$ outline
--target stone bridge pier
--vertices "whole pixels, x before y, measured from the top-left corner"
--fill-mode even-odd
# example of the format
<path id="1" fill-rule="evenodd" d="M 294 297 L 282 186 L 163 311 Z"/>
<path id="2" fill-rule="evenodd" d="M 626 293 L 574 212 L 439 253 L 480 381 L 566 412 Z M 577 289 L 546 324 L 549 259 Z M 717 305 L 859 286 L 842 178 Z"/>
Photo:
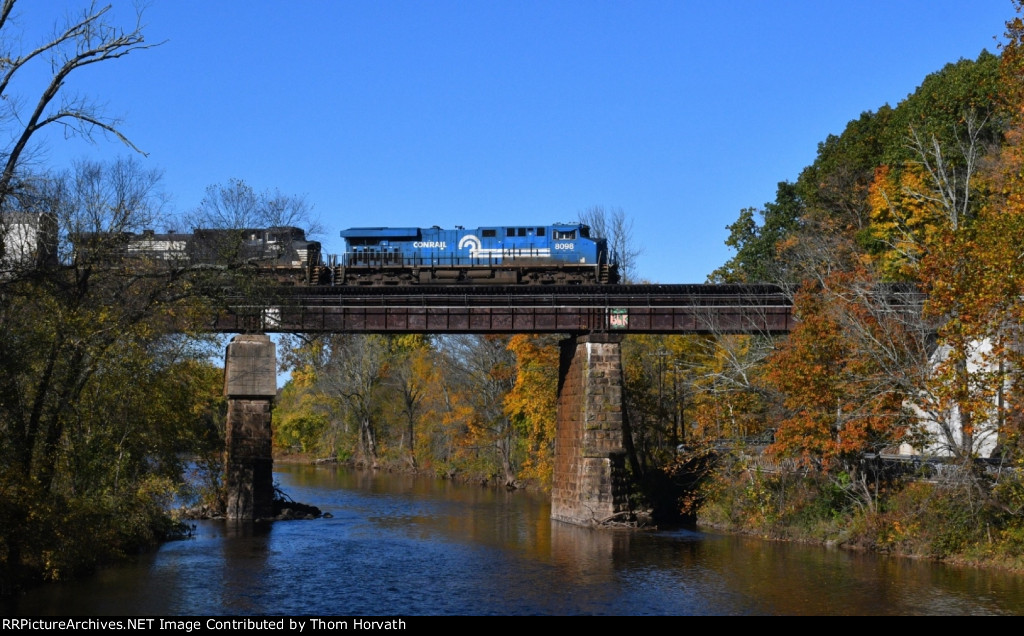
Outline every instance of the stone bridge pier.
<path id="1" fill-rule="evenodd" d="M 267 335 L 236 335 L 227 346 L 225 362 L 225 392 L 228 402 L 225 460 L 227 501 L 226 517 L 233 520 L 249 520 L 273 516 L 273 475 L 271 413 L 276 391 L 276 347 Z"/>
<path id="2" fill-rule="evenodd" d="M 623 414 L 623 379 L 620 344 L 621 336 L 614 334 L 590 334 L 562 341 L 557 402 L 557 426 L 552 494 L 552 518 L 580 525 L 595 525 L 629 510 L 628 493 L 629 483 L 625 465 Z"/>

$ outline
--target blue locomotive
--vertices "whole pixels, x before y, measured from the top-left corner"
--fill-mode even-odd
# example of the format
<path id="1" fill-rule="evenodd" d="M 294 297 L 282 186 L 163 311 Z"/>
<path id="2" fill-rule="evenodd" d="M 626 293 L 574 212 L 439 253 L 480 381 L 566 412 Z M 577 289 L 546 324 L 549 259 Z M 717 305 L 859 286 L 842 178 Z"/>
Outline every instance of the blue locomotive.
<path id="1" fill-rule="evenodd" d="M 395 285 L 430 284 L 601 284 L 618 282 L 618 270 L 604 238 L 591 238 L 589 226 L 578 223 L 557 223 L 552 225 L 487 226 L 467 229 L 458 225 L 455 229 L 362 227 L 343 230 L 340 234 L 347 244 L 346 252 L 328 266 L 332 285 Z"/>

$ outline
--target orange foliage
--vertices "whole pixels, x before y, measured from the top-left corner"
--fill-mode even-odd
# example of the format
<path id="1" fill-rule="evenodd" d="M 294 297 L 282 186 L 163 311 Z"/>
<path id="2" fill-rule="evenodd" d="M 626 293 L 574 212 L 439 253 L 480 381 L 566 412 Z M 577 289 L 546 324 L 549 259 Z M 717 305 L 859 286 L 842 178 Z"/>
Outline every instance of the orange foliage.
<path id="1" fill-rule="evenodd" d="M 806 463 L 828 469 L 837 460 L 870 450 L 878 450 L 897 441 L 901 433 L 900 422 L 902 396 L 898 391 L 886 389 L 886 370 L 879 367 L 867 343 L 872 338 L 858 338 L 856 334 L 871 334 L 892 326 L 882 324 L 861 304 L 846 300 L 842 294 L 825 294 L 821 288 L 806 286 L 798 293 L 795 303 L 800 322 L 783 345 L 768 361 L 766 383 L 782 395 L 787 415 L 780 423 L 771 451 L 782 455 L 797 457 Z M 858 274 L 836 273 L 825 282 L 833 289 L 856 283 Z M 858 329 L 851 329 L 851 320 L 859 322 Z"/>

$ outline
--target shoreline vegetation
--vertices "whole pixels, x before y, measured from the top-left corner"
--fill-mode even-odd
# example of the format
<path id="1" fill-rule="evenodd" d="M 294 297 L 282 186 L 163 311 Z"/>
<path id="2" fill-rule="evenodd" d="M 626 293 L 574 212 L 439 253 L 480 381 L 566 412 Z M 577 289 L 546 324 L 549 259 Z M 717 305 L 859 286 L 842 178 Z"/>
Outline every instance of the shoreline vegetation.
<path id="1" fill-rule="evenodd" d="M 763 470 L 756 455 L 745 452 L 721 457 L 714 468 L 698 477 L 697 508 L 691 519 L 700 527 L 776 541 L 790 541 L 905 558 L 922 559 L 956 566 L 1024 573 L 1024 527 L 1017 502 L 1024 487 L 1021 472 L 1015 463 L 992 470 L 992 462 L 942 462 L 938 473 L 932 464 L 904 459 L 876 460 L 858 474 L 809 470 L 794 462 L 786 469 Z M 850 487 L 853 480 L 860 481 L 860 487 Z"/>

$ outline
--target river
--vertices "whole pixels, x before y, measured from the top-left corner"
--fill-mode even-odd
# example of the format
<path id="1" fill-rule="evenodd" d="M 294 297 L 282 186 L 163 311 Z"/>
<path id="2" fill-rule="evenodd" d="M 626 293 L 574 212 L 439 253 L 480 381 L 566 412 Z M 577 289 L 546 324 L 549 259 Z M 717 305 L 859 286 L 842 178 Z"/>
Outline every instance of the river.
<path id="1" fill-rule="evenodd" d="M 194 538 L 173 542 L 123 565 L 107 568 L 88 580 L 42 587 L 0 605 L 0 614 L 39 616 L 204 616 L 325 615 L 356 617 L 444 615 L 983 615 L 1024 613 L 1024 576 L 823 548 L 770 542 L 685 529 L 638 531 L 588 529 L 551 521 L 549 502 L 542 496 L 404 475 L 357 472 L 335 467 L 277 465 L 274 477 L 293 499 L 321 507 L 332 518 L 241 525 L 219 521 L 197 522 Z"/>

